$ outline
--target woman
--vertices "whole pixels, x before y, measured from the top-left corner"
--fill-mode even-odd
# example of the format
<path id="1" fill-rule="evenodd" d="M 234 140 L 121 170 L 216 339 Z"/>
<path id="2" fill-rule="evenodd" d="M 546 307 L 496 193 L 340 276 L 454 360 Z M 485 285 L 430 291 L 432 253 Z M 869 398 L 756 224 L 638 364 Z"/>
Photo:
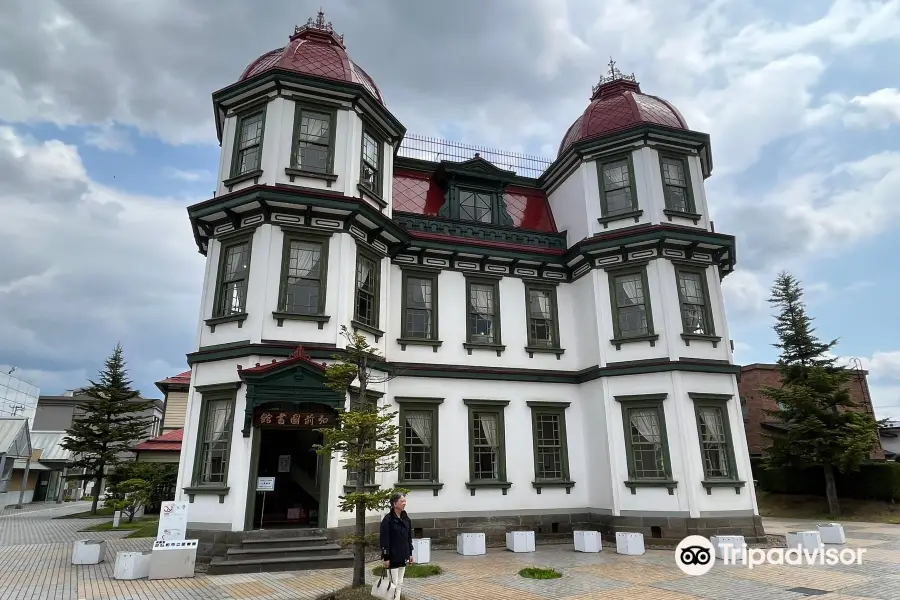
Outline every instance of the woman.
<path id="1" fill-rule="evenodd" d="M 395 585 L 400 586 L 403 581 L 406 565 L 413 564 L 412 549 L 412 527 L 411 522 L 405 510 L 406 498 L 404 494 L 394 493 L 390 499 L 391 512 L 382 519 L 380 530 L 380 543 L 384 568 L 389 571 L 391 579 Z"/>

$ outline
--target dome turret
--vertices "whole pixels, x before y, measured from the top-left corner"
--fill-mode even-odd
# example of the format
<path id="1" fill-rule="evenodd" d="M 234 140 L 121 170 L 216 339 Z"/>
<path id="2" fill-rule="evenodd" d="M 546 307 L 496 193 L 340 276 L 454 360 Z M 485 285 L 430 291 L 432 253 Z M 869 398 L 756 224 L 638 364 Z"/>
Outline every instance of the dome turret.
<path id="1" fill-rule="evenodd" d="M 290 36 L 288 45 L 265 53 L 248 65 L 241 75 L 238 81 L 243 81 L 274 69 L 290 71 L 305 75 L 356 84 L 361 86 L 371 94 L 379 103 L 384 104 L 382 96 L 376 84 L 364 70 L 351 60 L 346 51 L 343 35 L 338 35 L 330 22 L 325 22 L 324 13 L 319 11 L 315 20 L 310 18 L 305 25 L 295 27 L 294 34 Z"/>
<path id="2" fill-rule="evenodd" d="M 634 75 L 624 75 L 615 66 L 615 62 L 611 59 L 609 65 L 609 71 L 592 90 L 591 102 L 584 112 L 568 129 L 560 145 L 558 154 L 562 155 L 567 149 L 578 142 L 611 134 L 645 124 L 652 124 L 666 126 L 678 129 L 688 129 L 686 122 L 680 113 L 672 104 L 658 97 L 641 93 L 640 86 Z"/>

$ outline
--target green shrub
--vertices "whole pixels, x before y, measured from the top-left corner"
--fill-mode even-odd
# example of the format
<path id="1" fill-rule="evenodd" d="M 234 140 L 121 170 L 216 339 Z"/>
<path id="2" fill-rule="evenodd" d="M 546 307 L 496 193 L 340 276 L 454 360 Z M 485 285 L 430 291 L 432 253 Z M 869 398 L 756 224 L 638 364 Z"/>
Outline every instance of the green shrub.
<path id="1" fill-rule="evenodd" d="M 519 571 L 519 575 L 525 578 L 546 580 L 549 579 L 554 579 L 561 578 L 562 574 L 554 569 L 550 568 L 528 567 Z"/>
<path id="2" fill-rule="evenodd" d="M 422 578 L 436 575 L 440 575 L 443 571 L 439 565 L 433 564 L 414 564 L 406 567 L 404 578 Z M 381 577 L 386 575 L 384 567 L 380 565 L 371 570 L 374 576 Z"/>
<path id="3" fill-rule="evenodd" d="M 837 490 L 840 497 L 864 500 L 900 501 L 900 462 L 863 463 L 858 471 L 837 474 L 836 481 Z M 770 493 L 824 496 L 825 490 L 824 474 L 820 466 L 804 469 L 769 469 L 763 468 L 761 461 L 757 459 L 752 462 L 753 473 L 760 489 Z"/>

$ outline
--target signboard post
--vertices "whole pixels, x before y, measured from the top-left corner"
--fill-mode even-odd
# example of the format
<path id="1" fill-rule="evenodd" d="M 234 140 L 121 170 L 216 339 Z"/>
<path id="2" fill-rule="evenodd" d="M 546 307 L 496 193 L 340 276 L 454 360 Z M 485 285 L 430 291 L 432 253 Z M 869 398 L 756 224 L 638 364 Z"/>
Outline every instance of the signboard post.
<path id="1" fill-rule="evenodd" d="M 261 511 L 260 516 L 260 530 L 264 529 L 263 528 L 266 495 L 268 491 L 274 491 L 275 483 L 275 477 L 258 477 L 256 491 L 263 494 Z"/>
<path id="2" fill-rule="evenodd" d="M 164 501 L 161 504 L 157 541 L 183 541 L 185 538 L 187 523 L 188 502 Z"/>

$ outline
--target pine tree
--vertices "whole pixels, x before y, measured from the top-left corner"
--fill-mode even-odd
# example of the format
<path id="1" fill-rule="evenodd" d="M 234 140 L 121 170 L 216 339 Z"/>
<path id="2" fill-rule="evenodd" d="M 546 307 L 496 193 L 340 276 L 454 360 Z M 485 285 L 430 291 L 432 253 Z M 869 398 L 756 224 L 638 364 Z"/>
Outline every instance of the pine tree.
<path id="1" fill-rule="evenodd" d="M 816 337 L 811 318 L 807 314 L 800 282 L 789 273 L 781 272 L 776 279 L 769 302 L 780 309 L 774 328 L 780 342 L 773 344 L 782 351 L 777 365 L 782 378 L 782 387 L 763 387 L 760 391 L 779 405 L 779 410 L 766 410 L 768 414 L 778 419 L 783 425 L 782 432 L 769 436 L 771 444 L 765 453 L 764 465 L 769 468 L 803 468 L 817 466 L 823 468 L 829 512 L 835 517 L 840 516 L 840 506 L 836 490 L 835 473 L 858 469 L 861 462 L 867 459 L 877 442 L 877 428 L 873 417 L 849 410 L 856 406 L 846 386 L 853 374 L 838 363 L 836 357 L 828 355 L 839 341 L 822 342 Z"/>
<path id="2" fill-rule="evenodd" d="M 96 514 L 100 491 L 105 469 L 116 464 L 122 453 L 127 452 L 136 442 L 145 437 L 153 421 L 153 417 L 140 414 L 154 406 L 152 401 L 137 401 L 141 392 L 131 389 L 120 343 L 105 362 L 105 369 L 99 373 L 99 382 L 90 381 L 90 387 L 83 392 L 91 400 L 77 404 L 80 413 L 74 420 L 60 446 L 73 454 L 75 468 L 84 468 L 95 482 L 91 512 Z"/>
<path id="3" fill-rule="evenodd" d="M 345 512 L 355 512 L 355 532 L 344 539 L 345 544 L 353 546 L 354 560 L 352 587 L 365 587 L 365 559 L 367 547 L 378 544 L 374 537 L 365 535 L 366 512 L 388 508 L 390 496 L 395 492 L 408 492 L 402 489 L 382 489 L 377 485 L 367 483 L 367 473 L 396 471 L 400 428 L 395 423 L 396 412 L 367 399 L 367 391 L 371 385 L 386 382 L 392 376 L 376 373 L 371 364 L 380 360 L 379 352 L 368 344 L 364 336 L 350 332 L 342 325 L 342 334 L 347 341 L 344 355 L 334 355 L 335 362 L 326 369 L 329 388 L 341 393 L 350 393 L 349 410 L 340 410 L 335 427 L 320 430 L 323 434 L 323 443 L 314 447 L 319 454 L 334 457 L 343 456 L 347 469 L 354 469 L 356 473 L 355 490 L 341 497 L 340 509 Z M 354 381 L 358 381 L 358 388 L 350 389 Z"/>

